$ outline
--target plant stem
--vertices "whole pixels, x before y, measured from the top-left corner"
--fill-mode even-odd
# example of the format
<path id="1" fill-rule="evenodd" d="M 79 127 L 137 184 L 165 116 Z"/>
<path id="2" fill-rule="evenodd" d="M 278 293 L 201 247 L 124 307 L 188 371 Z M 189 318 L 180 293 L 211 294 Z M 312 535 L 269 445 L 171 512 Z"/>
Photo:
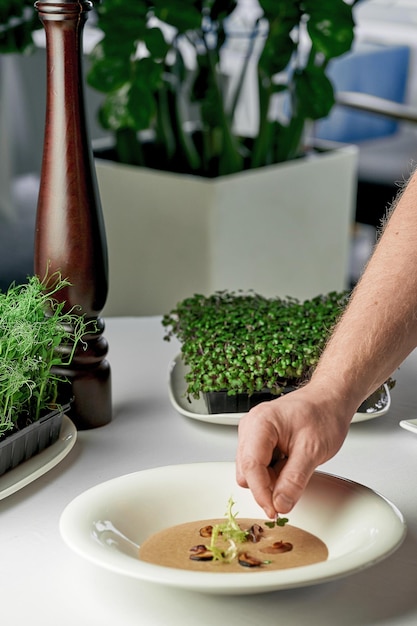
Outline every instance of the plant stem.
<path id="1" fill-rule="evenodd" d="M 223 99 L 219 84 L 217 72 L 217 65 L 213 57 L 213 53 L 208 44 L 204 35 L 203 39 L 205 47 L 212 79 L 213 89 L 219 114 L 220 126 L 222 137 L 222 143 L 219 158 L 219 170 L 218 175 L 223 175 L 241 171 L 243 166 L 243 159 L 239 151 L 239 146 L 237 140 L 232 131 L 232 123 L 225 111 L 223 104 Z"/>
<path id="2" fill-rule="evenodd" d="M 185 131 L 184 124 L 180 111 L 180 102 L 182 94 L 182 83 L 179 75 L 180 71 L 179 64 L 177 61 L 171 70 L 175 77 L 175 83 L 171 90 L 168 90 L 168 96 L 166 100 L 166 106 L 169 113 L 165 115 L 165 125 L 169 125 L 172 130 L 172 142 L 176 141 L 179 146 L 189 170 L 196 173 L 201 167 L 201 159 L 195 147 L 190 133 Z M 175 157 L 175 152 L 173 151 L 168 155 L 171 160 Z M 177 55 L 179 54 L 177 49 Z"/>
<path id="3" fill-rule="evenodd" d="M 145 161 L 141 144 L 138 140 L 136 131 L 131 128 L 121 128 L 115 131 L 116 149 L 118 160 L 122 163 L 136 165 L 138 166 L 145 165 Z"/>

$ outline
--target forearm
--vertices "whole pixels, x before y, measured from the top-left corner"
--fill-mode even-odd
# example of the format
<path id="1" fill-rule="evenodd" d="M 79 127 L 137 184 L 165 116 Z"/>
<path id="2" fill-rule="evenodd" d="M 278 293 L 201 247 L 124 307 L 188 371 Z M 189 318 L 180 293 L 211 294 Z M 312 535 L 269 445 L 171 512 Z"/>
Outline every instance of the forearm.
<path id="1" fill-rule="evenodd" d="M 414 174 L 391 216 L 362 278 L 354 292 L 352 298 L 325 351 L 312 379 L 313 387 L 331 389 L 354 411 L 363 400 L 389 377 L 417 344 L 417 174 Z"/>

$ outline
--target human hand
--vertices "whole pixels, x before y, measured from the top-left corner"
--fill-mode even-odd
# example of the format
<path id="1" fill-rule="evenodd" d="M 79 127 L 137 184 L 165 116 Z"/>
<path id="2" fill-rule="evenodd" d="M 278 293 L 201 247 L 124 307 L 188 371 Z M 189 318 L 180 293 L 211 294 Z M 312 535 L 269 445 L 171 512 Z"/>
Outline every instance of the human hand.
<path id="1" fill-rule="evenodd" d="M 274 400 L 256 406 L 240 420 L 238 444 L 236 461 L 237 481 L 240 486 L 250 488 L 255 499 L 269 517 L 273 518 L 278 513 L 288 513 L 299 499 L 316 467 L 331 458 L 340 448 L 347 434 L 352 415 L 340 411 L 340 403 L 330 400 L 323 394 L 307 386 Z"/>

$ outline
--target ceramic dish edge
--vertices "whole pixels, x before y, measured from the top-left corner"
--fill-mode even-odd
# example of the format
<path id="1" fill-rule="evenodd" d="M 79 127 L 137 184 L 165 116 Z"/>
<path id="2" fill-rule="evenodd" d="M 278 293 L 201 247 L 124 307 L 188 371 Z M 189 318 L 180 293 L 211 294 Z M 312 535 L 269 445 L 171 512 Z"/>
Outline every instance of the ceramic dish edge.
<path id="1" fill-rule="evenodd" d="M 234 470 L 234 463 L 223 462 L 219 463 L 202 463 L 153 468 L 107 481 L 88 490 L 73 500 L 62 513 L 60 521 L 60 532 L 67 545 L 79 555 L 106 569 L 141 580 L 205 593 L 237 595 L 251 593 L 259 593 L 313 585 L 344 577 L 373 565 L 392 554 L 403 541 L 406 533 L 406 524 L 400 511 L 383 496 L 358 483 L 322 472 L 315 472 L 312 484 L 312 495 L 318 484 L 322 494 L 329 490 L 341 498 L 346 490 L 355 495 L 360 506 L 368 505 L 372 513 L 372 529 L 374 529 L 374 517 L 380 525 L 386 524 L 385 532 L 379 532 L 374 545 L 359 546 L 352 554 L 334 554 L 332 559 L 321 563 L 278 571 L 258 572 L 251 576 L 246 573 L 214 573 L 194 572 L 163 567 L 143 562 L 114 548 L 114 539 L 105 544 L 95 537 L 92 531 L 95 516 L 102 524 L 102 508 L 104 504 L 107 512 L 112 510 L 113 493 L 122 494 L 124 504 L 130 489 L 145 496 L 168 476 L 174 484 L 181 485 L 181 479 L 188 490 L 192 481 L 200 484 L 213 475 L 226 478 L 222 490 L 229 490 Z M 246 489 L 241 491 L 237 500 L 243 508 L 250 495 Z M 138 549 L 138 544 L 128 539 L 134 550 Z M 359 517 L 356 513 L 351 519 L 356 523 Z M 216 494 L 216 498 L 222 498 L 224 494 Z M 302 515 L 309 511 L 310 503 Z"/>
<path id="2" fill-rule="evenodd" d="M 6 498 L 35 480 L 47 472 L 61 462 L 68 454 L 75 444 L 77 437 L 77 431 L 72 421 L 65 415 L 64 415 L 58 440 L 38 454 L 34 456 L 10 470 L 0 477 L 0 500 Z"/>
<path id="3" fill-rule="evenodd" d="M 184 376 L 185 368 L 180 355 L 177 355 L 170 365 L 169 372 L 169 395 L 171 404 L 177 412 L 186 417 L 200 421 L 214 424 L 235 426 L 238 425 L 243 413 L 223 413 L 209 414 L 206 407 L 203 399 L 188 401 L 185 396 L 186 386 Z M 352 424 L 370 420 L 383 416 L 389 411 L 391 403 L 391 396 L 388 386 L 384 385 L 385 391 L 387 398 L 387 404 L 383 409 L 371 412 L 356 412 L 352 419 Z"/>

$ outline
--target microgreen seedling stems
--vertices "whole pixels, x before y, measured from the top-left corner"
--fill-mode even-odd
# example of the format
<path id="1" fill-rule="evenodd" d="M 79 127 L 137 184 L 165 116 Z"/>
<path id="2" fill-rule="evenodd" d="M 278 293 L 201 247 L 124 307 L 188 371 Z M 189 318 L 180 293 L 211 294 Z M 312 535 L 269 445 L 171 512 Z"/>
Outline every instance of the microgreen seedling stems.
<path id="1" fill-rule="evenodd" d="M 68 281 L 56 275 L 45 284 L 36 276 L 30 277 L 27 283 L 20 285 L 13 285 L 5 292 L 0 292 L 0 435 L 14 429 L 23 415 L 28 423 L 38 420 L 44 410 L 57 402 L 58 384 L 63 378 L 52 373 L 54 366 L 68 365 L 71 361 L 76 348 L 86 333 L 86 323 L 83 316 L 74 311 L 64 312 L 64 302 L 58 302 L 54 297 L 58 291 L 69 285 Z M 64 344 L 72 347 L 65 350 L 57 350 Z"/>

